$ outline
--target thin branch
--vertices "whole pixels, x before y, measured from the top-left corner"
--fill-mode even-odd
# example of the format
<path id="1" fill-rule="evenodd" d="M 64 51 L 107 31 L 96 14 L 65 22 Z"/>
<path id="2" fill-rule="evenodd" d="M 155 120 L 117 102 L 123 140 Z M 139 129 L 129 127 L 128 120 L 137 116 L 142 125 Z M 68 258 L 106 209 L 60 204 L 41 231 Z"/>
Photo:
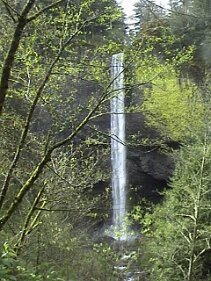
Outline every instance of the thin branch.
<path id="1" fill-rule="evenodd" d="M 126 141 L 127 142 L 122 142 L 116 135 L 112 135 L 108 133 L 104 132 L 93 126 L 89 125 L 88 127 L 92 130 L 98 133 L 102 136 L 104 136 L 108 139 L 112 139 L 121 144 L 127 147 L 141 147 L 145 149 L 147 149 L 147 151 L 142 151 L 142 154 L 147 154 L 157 150 L 163 145 L 166 145 L 165 142 L 153 143 L 149 144 L 143 143 L 145 142 L 141 143 L 139 140 L 139 143 L 135 142 L 134 143 Z M 108 145 L 108 143 L 104 143 L 100 142 L 102 143 L 98 143 L 95 145 Z M 105 112 L 104 114 L 106 114 Z"/>
<path id="2" fill-rule="evenodd" d="M 28 18 L 27 21 L 28 22 L 30 22 L 34 20 L 44 13 L 52 8 L 53 8 L 65 1 L 67 0 L 60 0 L 58 1 L 57 1 L 47 6 L 40 10 L 36 13 Z"/>
<path id="3" fill-rule="evenodd" d="M 108 207 L 110 208 L 106 207 L 108 208 L 102 207 L 96 207 L 94 206 L 91 208 L 92 207 L 83 209 L 81 208 L 67 208 L 69 209 L 63 208 L 54 209 L 52 208 L 36 207 L 34 208 L 37 210 L 39 210 L 49 212 L 76 212 L 80 213 L 79 212 L 83 213 L 86 212 L 86 213 L 97 210 L 104 211 L 118 210 L 121 208 L 116 208 Z"/>
<path id="4" fill-rule="evenodd" d="M 18 241 L 15 246 L 17 253 L 20 251 L 21 246 L 22 246 L 26 236 L 27 236 L 27 234 L 31 229 L 33 226 L 33 222 L 29 228 L 28 227 L 29 223 L 33 215 L 33 214 L 36 210 L 36 205 L 38 204 L 41 197 L 45 189 L 45 184 L 40 190 L 37 195 L 25 219 L 25 221 L 22 230 L 21 235 Z M 44 207 L 45 203 L 46 202 L 43 202 L 42 207 Z M 37 216 L 36 217 L 37 219 Z"/>
<path id="5" fill-rule="evenodd" d="M 37 207 L 34 209 L 48 212 L 73 212 L 82 213 L 87 212 L 93 210 L 89 208 L 87 210 L 87 208 L 83 210 L 84 209 L 79 208 L 81 209 L 74 208 L 64 209 L 55 209 L 49 208 Z"/>
<path id="6" fill-rule="evenodd" d="M 27 66 L 26 72 L 27 70 L 27 77 L 28 79 L 26 88 L 26 92 L 25 96 L 27 100 L 30 100 L 29 95 L 30 93 L 31 79 L 28 67 Z"/>
<path id="7" fill-rule="evenodd" d="M 169 8 L 166 8 L 160 5 L 149 0 L 146 0 L 149 4 L 157 7 L 163 10 L 165 10 L 172 13 L 179 15 L 186 16 L 198 19 L 200 19 L 202 18 L 193 14 L 189 14 L 181 12 L 179 12 Z M 209 18 L 211 17 L 206 17 Z"/>
<path id="8" fill-rule="evenodd" d="M 201 202 L 202 192 L 204 181 L 205 164 L 207 159 L 207 135 L 205 132 L 205 135 L 203 147 L 203 156 L 201 160 L 200 171 L 198 189 L 197 194 L 195 202 L 194 210 L 194 214 L 195 220 L 193 228 L 193 233 L 190 233 L 188 234 L 192 236 L 191 243 L 191 248 L 189 262 L 188 270 L 187 281 L 191 281 L 193 280 L 194 270 L 194 266 L 196 251 L 197 234 L 198 230 L 198 224 L 200 212 L 201 211 L 200 206 Z"/>
<path id="9" fill-rule="evenodd" d="M 19 15 L 16 10 L 11 7 L 6 1 L 2 0 L 1 0 L 3 3 L 8 14 L 15 24 L 17 21 L 14 16 L 13 17 L 12 11 L 16 13 L 15 14 L 19 16 Z"/>
<path id="10" fill-rule="evenodd" d="M 7 5 L 8 9 L 9 9 L 13 12 L 18 16 L 20 16 L 20 15 L 17 10 L 14 9 L 7 1 L 3 0 L 1 0 L 6 7 Z"/>

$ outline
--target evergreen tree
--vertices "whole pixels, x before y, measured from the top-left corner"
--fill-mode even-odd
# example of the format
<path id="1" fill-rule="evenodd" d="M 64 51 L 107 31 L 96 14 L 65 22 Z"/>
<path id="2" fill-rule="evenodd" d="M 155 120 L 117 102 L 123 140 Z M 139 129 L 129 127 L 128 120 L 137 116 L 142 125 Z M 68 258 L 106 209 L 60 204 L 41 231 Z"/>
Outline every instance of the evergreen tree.
<path id="1" fill-rule="evenodd" d="M 170 16 L 170 23 L 172 32 L 180 39 L 180 48 L 186 48 L 189 46 L 195 46 L 195 50 L 194 54 L 193 59 L 190 64 L 185 65 L 181 72 L 183 77 L 187 77 L 187 75 L 199 84 L 203 84 L 203 81 L 206 75 L 207 70 L 209 70 L 211 64 L 209 52 L 210 48 L 211 28 L 211 21 L 210 14 L 211 10 L 210 1 L 204 1 L 192 0 L 190 1 L 178 1 L 172 2 L 171 6 L 173 11 Z"/>
<path id="2" fill-rule="evenodd" d="M 165 13 L 164 9 L 163 9 L 157 5 L 156 4 L 154 1 L 142 0 L 140 0 L 136 2 L 134 6 L 135 7 L 134 12 L 135 10 L 135 16 L 137 20 L 136 26 L 137 24 L 137 30 L 139 26 L 139 28 L 143 28 L 141 27 L 148 22 L 152 22 L 155 21 L 159 22 L 159 19 L 163 17 Z"/>

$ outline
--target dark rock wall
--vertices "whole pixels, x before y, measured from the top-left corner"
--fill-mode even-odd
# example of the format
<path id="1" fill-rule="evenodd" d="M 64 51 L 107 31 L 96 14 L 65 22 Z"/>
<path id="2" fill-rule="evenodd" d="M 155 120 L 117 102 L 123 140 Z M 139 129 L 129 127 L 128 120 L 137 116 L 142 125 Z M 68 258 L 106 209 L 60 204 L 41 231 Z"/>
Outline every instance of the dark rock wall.
<path id="1" fill-rule="evenodd" d="M 168 184 L 168 180 L 172 173 L 174 169 L 174 162 L 171 156 L 162 150 L 158 144 L 159 142 L 160 136 L 158 132 L 146 126 L 144 117 L 142 113 L 134 113 L 126 115 L 126 133 L 128 141 L 127 154 L 128 185 L 130 192 L 130 188 L 134 189 L 140 198 L 144 198 L 153 202 L 157 202 L 161 196 L 160 193 Z M 144 142 L 147 139 L 153 144 L 149 145 L 144 145 Z M 138 137 L 134 141 L 132 140 L 134 135 Z"/>

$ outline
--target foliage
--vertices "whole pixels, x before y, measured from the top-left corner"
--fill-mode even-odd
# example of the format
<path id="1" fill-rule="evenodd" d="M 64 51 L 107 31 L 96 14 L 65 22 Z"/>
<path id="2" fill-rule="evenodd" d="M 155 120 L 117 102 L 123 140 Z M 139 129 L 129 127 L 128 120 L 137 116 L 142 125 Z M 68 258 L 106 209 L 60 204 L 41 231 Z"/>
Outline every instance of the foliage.
<path id="1" fill-rule="evenodd" d="M 139 87 L 139 91 L 142 96 L 143 104 L 134 107 L 134 110 L 143 111 L 148 125 L 156 129 L 167 139 L 171 139 L 182 142 L 188 139 L 192 139 L 200 131 L 203 126 L 205 111 L 202 93 L 197 86 L 187 78 L 181 78 L 181 69 L 191 62 L 195 49 L 194 45 L 180 50 L 176 47 L 180 40 L 171 34 L 168 25 L 164 25 L 158 26 L 157 24 L 157 29 L 142 30 L 136 37 L 134 42 L 135 56 L 134 62 L 135 74 L 135 81 Z"/>
<path id="2" fill-rule="evenodd" d="M 71 278 L 71 280 L 84 280 L 87 278 L 90 280 L 112 280 L 113 263 L 115 257 L 113 252 L 110 247 L 102 244 L 91 246 L 89 241 L 83 237 L 83 241 L 72 237 L 69 239 L 69 243 L 66 242 L 66 246 L 62 245 L 64 239 L 62 236 L 62 240 L 55 236 L 57 239 L 54 243 L 47 246 L 51 246 L 51 251 L 47 253 L 46 250 L 42 249 L 42 243 L 46 242 L 44 236 L 42 236 L 40 241 L 41 245 L 38 245 L 39 253 L 39 264 L 33 265 L 33 257 L 27 256 L 27 264 L 23 259 L 17 258 L 16 252 L 12 250 L 7 243 L 4 243 L 1 253 L 0 264 L 0 277 L 2 281 L 45 281 L 49 280 L 54 281 L 61 281 L 68 280 L 65 278 Z M 62 264 L 59 259 L 63 260 Z"/>
<path id="3" fill-rule="evenodd" d="M 177 281 L 186 280 L 210 280 L 209 261 L 210 239 L 210 198 L 210 145 L 208 138 L 203 142 L 199 142 L 192 145 L 189 145 L 182 149 L 175 173 L 171 182 L 173 189 L 165 193 L 165 199 L 161 206 L 156 207 L 153 214 L 145 216 L 145 249 L 146 253 L 145 260 L 147 267 L 151 274 L 151 280 L 167 280 Z"/>
<path id="4" fill-rule="evenodd" d="M 39 281 L 49 280 L 56 281 L 64 281 L 64 279 L 59 277 L 55 270 L 52 268 L 48 268 L 48 271 L 45 277 L 37 273 L 36 274 L 37 269 L 32 267 L 32 266 L 27 265 L 27 268 L 24 264 L 24 263 L 17 259 L 16 253 L 11 249 L 7 243 L 4 243 L 3 248 L 1 252 L 0 267 L 0 277 L 2 281 L 34 281 L 32 280 Z"/>
<path id="5" fill-rule="evenodd" d="M 93 0 L 35 1 L 31 0 L 13 1 L 0 1 L 1 14 L 0 19 L 0 56 L 1 76 L 0 105 L 4 110 L 0 117 L 0 126 L 1 148 L 0 155 L 1 177 L 0 217 L 1 239 L 0 280 L 40 281 L 49 280 L 55 281 L 64 280 L 117 280 L 118 276 L 112 265 L 119 259 L 109 245 L 102 243 L 94 243 L 91 237 L 96 229 L 108 219 L 110 191 L 106 185 L 104 193 L 99 193 L 96 187 L 99 182 L 108 182 L 109 177 L 108 148 L 108 133 L 100 131 L 102 123 L 108 119 L 100 119 L 108 113 L 108 102 L 111 96 L 109 63 L 111 54 L 124 50 L 125 35 L 122 11 L 114 0 L 97 1 Z M 134 108 L 144 112 L 147 123 L 169 139 L 184 142 L 172 182 L 173 191 L 166 192 L 166 198 L 162 205 L 156 207 L 154 214 L 142 215 L 139 207 L 131 216 L 135 221 L 144 216 L 146 269 L 151 275 L 152 280 L 160 281 L 205 280 L 210 278 L 210 206 L 210 144 L 198 137 L 209 122 L 207 104 L 210 88 L 208 79 L 207 85 L 201 83 L 205 78 L 204 68 L 210 64 L 205 61 L 209 53 L 209 13 L 210 7 L 208 1 L 189 1 L 186 8 L 181 1 L 170 1 L 176 12 L 167 18 L 164 12 L 151 1 L 142 0 L 137 3 L 136 10 L 140 25 L 127 54 L 128 88 L 132 92 L 134 84 L 140 93 L 145 95 L 143 105 L 135 104 Z M 188 79 L 193 76 L 201 82 L 200 88 Z"/>
<path id="6" fill-rule="evenodd" d="M 192 29 L 192 24 L 184 25 L 185 21 L 197 23 L 196 18 L 185 14 L 188 12 L 181 8 L 179 1 L 173 1 L 179 4 L 176 9 L 177 13 L 172 13 L 170 18 L 177 18 L 178 34 L 170 21 L 164 19 L 162 26 L 154 21 L 143 23 L 141 28 L 134 41 L 134 45 L 136 52 L 134 63 L 137 84 L 141 93 L 145 96 L 141 108 L 145 116 L 147 124 L 158 130 L 165 138 L 182 143 L 181 152 L 175 154 L 176 169 L 170 183 L 172 189 L 165 192 L 163 202 L 154 208 L 144 204 L 144 212 L 138 205 L 130 216 L 135 220 L 141 221 L 144 227 L 143 249 L 144 255 L 141 265 L 145 264 L 145 270 L 150 274 L 150 280 L 163 281 L 177 281 L 210 280 L 210 206 L 210 134 L 209 130 L 210 124 L 210 116 L 209 80 L 203 71 L 193 72 L 204 68 L 198 60 L 201 47 L 199 45 L 200 40 L 195 33 L 189 37 L 190 33 L 186 33 L 185 27 Z M 136 106 L 133 108 L 140 111 L 140 107 Z M 204 139 L 204 130 L 208 131 Z M 201 26 L 196 27 L 201 31 Z M 196 1 L 192 1 L 196 5 Z"/>
<path id="7" fill-rule="evenodd" d="M 99 5 L 93 1 L 81 1 L 72 3 L 65 1 L 65 6 L 61 0 L 61 5 L 56 5 L 40 13 L 45 6 L 47 2 L 39 6 L 32 6 L 25 29 L 15 53 L 14 61 L 11 65 L 11 82 L 6 93 L 5 113 L 2 117 L 2 134 L 5 144 L 11 143 L 9 135 L 12 130 L 22 131 L 20 138 L 16 137 L 12 147 L 6 146 L 2 149 L 9 160 L 13 158 L 11 165 L 5 163 L 3 172 L 5 176 L 2 180 L 3 185 L 1 203 L 14 202 L 14 195 L 18 196 L 18 189 L 9 194 L 10 185 L 14 180 L 10 182 L 16 173 L 19 184 L 26 183 L 44 154 L 47 161 L 45 151 L 49 144 L 53 145 L 76 129 L 85 116 L 97 106 L 96 111 L 100 105 L 102 96 L 99 94 L 108 83 L 108 71 L 102 71 L 102 68 L 107 68 L 106 61 L 108 56 L 105 50 L 110 50 L 110 36 L 104 37 L 104 32 L 113 33 L 113 28 L 109 26 L 111 21 L 114 25 L 119 24 L 119 19 L 122 15 L 114 1 L 103 1 L 103 10 L 99 11 Z M 12 21 L 13 17 L 19 20 L 12 3 L 2 4 L 3 16 L 8 22 L 8 12 L 11 17 L 6 34 L 12 36 L 14 26 Z M 94 23 L 103 29 L 103 34 L 100 30 L 101 42 L 92 41 L 87 34 L 91 34 Z M 86 81 L 84 86 L 86 98 L 83 98 L 81 87 L 82 81 Z M 19 122 L 9 122 L 8 116 L 14 118 L 17 114 Z M 80 44 L 82 39 L 86 44 L 82 46 L 81 53 L 77 48 Z M 93 48 L 89 46 L 91 41 L 95 43 L 96 47 L 93 56 Z M 3 52 L 6 57 L 7 45 L 2 43 Z M 46 143 L 46 134 L 50 131 L 49 137 Z M 32 161 L 29 166 L 28 158 L 29 154 Z M 22 173 L 23 167 L 27 167 L 26 173 Z M 99 63 L 92 68 L 91 64 L 95 62 Z M 2 57 L 2 63 L 7 63 Z M 4 77 L 4 72 L 2 72 L 2 82 Z M 91 83 L 91 90 L 88 89 Z M 3 183 L 5 178 L 7 183 Z M 118 40 L 120 46 L 120 37 Z"/>
<path id="8" fill-rule="evenodd" d="M 8 243 L 7 253 L 2 263 L 2 280 L 60 280 L 69 278 L 76 279 L 102 280 L 111 276 L 112 266 L 110 260 L 112 255 L 111 251 L 102 245 L 102 250 L 98 253 L 89 237 L 90 225 L 95 229 L 95 224 L 102 223 L 108 214 L 98 211 L 103 208 L 99 201 L 104 200 L 110 205 L 107 188 L 102 196 L 94 192 L 95 184 L 108 179 L 109 173 L 105 173 L 106 160 L 100 160 L 100 156 L 107 159 L 107 136 L 100 131 L 97 117 L 107 113 L 107 102 L 110 97 L 110 76 L 108 64 L 112 53 L 121 50 L 124 37 L 123 14 L 114 0 L 98 1 L 47 1 L 23 1 L 1 1 L 0 6 L 2 13 L 0 19 L 2 24 L 0 31 L 2 35 L 0 42 L 1 88 L 0 92 L 2 113 L 0 122 L 1 130 L 1 176 L 0 215 L 1 239 L 0 244 Z"/>
<path id="9" fill-rule="evenodd" d="M 145 99 L 143 105 L 143 109 L 147 119 L 148 124 L 156 128 L 165 136 L 170 139 L 181 141 L 193 138 L 201 130 L 204 120 L 204 106 L 201 97 L 197 92 L 197 88 L 193 85 L 184 83 L 180 84 L 178 83 L 178 79 L 174 68 L 170 65 L 162 65 L 156 64 L 155 58 L 154 61 L 146 75 L 151 75 L 153 78 L 151 88 L 144 91 Z M 140 77 L 144 77 L 144 73 L 140 71 L 139 73 Z M 153 77 L 153 73 L 155 73 L 155 77 Z"/>

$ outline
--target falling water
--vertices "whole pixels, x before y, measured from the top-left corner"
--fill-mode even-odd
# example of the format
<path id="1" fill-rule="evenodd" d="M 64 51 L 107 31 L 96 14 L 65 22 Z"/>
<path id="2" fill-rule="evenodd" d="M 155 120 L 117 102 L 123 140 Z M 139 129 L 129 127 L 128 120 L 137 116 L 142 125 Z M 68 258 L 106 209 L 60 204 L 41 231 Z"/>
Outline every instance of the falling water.
<path id="1" fill-rule="evenodd" d="M 119 53 L 112 56 L 112 68 L 113 90 L 113 96 L 111 100 L 111 152 L 112 174 L 112 186 L 113 208 L 113 218 L 114 236 L 122 240 L 126 238 L 125 226 L 126 206 L 126 158 L 125 135 L 125 125 L 124 102 L 124 97 L 123 84 L 124 80 L 123 65 L 123 53 Z"/>

